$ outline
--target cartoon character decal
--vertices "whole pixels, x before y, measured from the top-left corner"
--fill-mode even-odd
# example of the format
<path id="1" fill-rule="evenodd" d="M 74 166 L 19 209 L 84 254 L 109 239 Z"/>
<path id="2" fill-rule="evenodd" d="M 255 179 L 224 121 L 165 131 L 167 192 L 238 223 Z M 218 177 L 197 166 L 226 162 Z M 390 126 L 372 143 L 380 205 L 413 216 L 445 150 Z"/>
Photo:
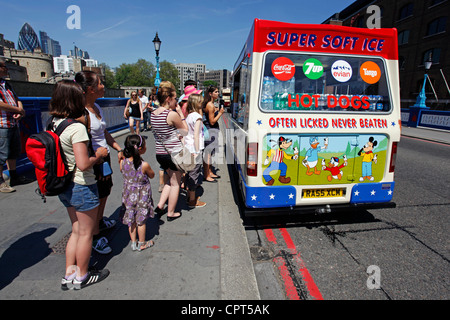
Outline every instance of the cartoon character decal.
<path id="1" fill-rule="evenodd" d="M 326 164 L 325 159 L 322 159 L 322 170 L 327 171 L 329 171 L 331 174 L 327 176 L 327 180 L 330 182 L 334 179 L 341 180 L 343 175 L 343 171 L 341 169 L 347 166 L 348 162 L 345 154 L 343 157 L 344 162 L 340 165 L 339 166 L 339 161 L 340 161 L 338 157 L 332 157 L 327 167 Z"/>
<path id="2" fill-rule="evenodd" d="M 285 152 L 292 144 L 292 139 L 287 139 L 282 136 L 278 137 L 278 149 L 270 149 L 264 162 L 264 166 L 270 164 L 263 172 L 263 178 L 268 186 L 273 185 L 275 181 L 270 174 L 273 170 L 280 171 L 280 175 L 278 179 L 282 184 L 288 184 L 292 181 L 290 177 L 286 177 L 287 171 L 287 166 L 283 159 L 289 159 L 298 160 L 298 149 L 294 147 L 294 155 L 289 155 Z M 277 142 L 276 140 L 270 139 L 269 142 Z M 271 162 L 269 161 L 272 157 Z"/>
<path id="3" fill-rule="evenodd" d="M 388 142 L 387 135 L 375 134 L 316 135 L 296 134 L 268 134 L 265 138 L 263 144 L 263 159 L 260 163 L 262 176 L 262 183 L 267 186 L 300 185 L 306 185 L 310 186 L 317 185 L 379 182 L 383 180 L 386 161 Z"/>
<path id="4" fill-rule="evenodd" d="M 363 182 L 366 178 L 370 181 L 374 181 L 374 178 L 372 174 L 372 162 L 377 165 L 377 155 L 373 153 L 373 150 L 375 146 L 377 146 L 378 142 L 373 138 L 375 137 L 370 137 L 369 140 L 358 153 L 358 156 L 362 156 L 363 157 L 362 162 L 362 175 L 358 181 Z"/>
<path id="5" fill-rule="evenodd" d="M 305 157 L 302 163 L 307 169 L 306 174 L 310 175 L 314 174 L 319 175 L 321 171 L 316 169 L 316 166 L 318 162 L 318 152 L 327 149 L 328 145 L 328 138 L 324 138 L 324 146 L 319 148 L 319 144 L 318 137 L 310 137 L 309 142 L 311 147 L 307 152 Z M 314 172 L 309 172 L 312 167 L 314 170 Z"/>

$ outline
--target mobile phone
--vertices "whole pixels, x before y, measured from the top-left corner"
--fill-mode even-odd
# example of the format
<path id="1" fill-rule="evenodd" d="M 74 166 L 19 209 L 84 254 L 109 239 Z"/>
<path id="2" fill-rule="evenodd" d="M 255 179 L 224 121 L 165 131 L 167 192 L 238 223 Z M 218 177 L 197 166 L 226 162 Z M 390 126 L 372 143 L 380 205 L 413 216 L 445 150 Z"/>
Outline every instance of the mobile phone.
<path id="1" fill-rule="evenodd" d="M 104 161 L 106 162 L 103 162 L 102 167 L 102 174 L 104 177 L 108 176 L 112 174 L 112 170 L 108 162 Z"/>

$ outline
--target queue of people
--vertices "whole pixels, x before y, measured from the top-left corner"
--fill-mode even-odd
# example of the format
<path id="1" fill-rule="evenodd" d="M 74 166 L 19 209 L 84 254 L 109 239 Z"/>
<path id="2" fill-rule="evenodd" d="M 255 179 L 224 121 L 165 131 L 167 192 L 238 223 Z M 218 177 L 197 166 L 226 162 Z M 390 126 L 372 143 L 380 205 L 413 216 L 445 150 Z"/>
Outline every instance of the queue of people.
<path id="1" fill-rule="evenodd" d="M 104 255 L 112 251 L 107 239 L 101 232 L 115 226 L 118 221 L 104 217 L 105 206 L 113 186 L 110 150 L 115 149 L 123 180 L 121 222 L 128 227 L 132 250 L 140 252 L 156 244 L 151 240 L 146 240 L 146 221 L 156 216 L 160 219 L 166 213 L 168 223 L 182 217 L 182 212 L 176 212 L 180 190 L 185 187 L 188 195 L 187 204 L 189 208 L 205 207 L 206 203 L 201 200 L 196 191 L 203 181 L 214 182 L 220 177 L 212 173 L 211 166 L 212 148 L 206 148 L 212 142 L 205 138 L 205 131 L 218 129 L 218 122 L 224 111 L 215 107 L 214 102 L 218 96 L 218 88 L 210 87 L 202 96 L 202 91 L 196 89 L 195 83 L 186 83 L 183 95 L 178 99 L 174 84 L 164 80 L 159 87 L 153 89 L 150 98 L 146 98 L 143 91 L 133 92 L 124 110 L 124 117 L 129 118 L 130 132 L 122 148 L 108 132 L 102 109 L 95 101 L 104 96 L 105 88 L 97 74 L 91 71 L 78 72 L 73 80 L 62 80 L 56 84 L 49 105 L 54 130 L 66 117 L 78 120 L 60 134 L 61 147 L 65 155 L 69 170 L 74 172 L 72 183 L 58 197 L 68 214 L 73 228 L 66 247 L 66 270 L 61 282 L 61 290 L 78 290 L 106 279 L 110 273 L 107 269 L 97 270 L 88 267 L 92 250 Z M 1 113 L 0 158 L 0 192 L 14 192 L 13 185 L 32 182 L 16 174 L 15 163 L 18 153 L 12 146 L 20 146 L 18 135 L 18 122 L 25 114 L 24 108 L 8 83 L 2 79 L 7 72 L 4 58 L 0 60 L 0 109 Z M 147 150 L 145 137 L 140 135 L 140 122 L 144 123 L 144 131 L 151 130 L 155 140 L 155 149 L 153 153 L 160 167 L 160 200 L 154 204 L 150 181 L 156 174 L 143 157 Z M 195 157 L 196 164 L 194 169 L 188 172 L 181 172 L 172 160 L 171 155 L 181 150 L 185 146 Z M 1 172 L 7 162 L 11 178 L 11 186 L 4 182 Z"/>
<path id="2" fill-rule="evenodd" d="M 155 245 L 154 241 L 146 239 L 146 223 L 149 218 L 167 216 L 167 221 L 172 222 L 182 217 L 182 212 L 176 210 L 179 199 L 180 190 L 185 187 L 187 191 L 187 204 L 190 209 L 207 206 L 197 194 L 198 187 L 205 181 L 211 182 L 220 177 L 212 174 L 210 159 L 211 152 L 203 164 L 204 153 L 206 148 L 205 130 L 218 129 L 217 122 L 223 113 L 223 109 L 217 111 L 213 104 L 217 96 L 217 88 L 211 86 L 204 95 L 192 85 L 186 86 L 183 96 L 178 100 L 174 85 L 167 81 L 162 83 L 146 105 L 153 105 L 147 112 L 155 142 L 154 154 L 163 175 L 159 201 L 154 203 L 150 179 L 155 178 L 155 172 L 150 165 L 143 157 L 147 150 L 146 138 L 139 133 L 139 121 L 144 119 L 141 101 L 136 92 L 128 102 L 124 112 L 130 111 L 130 132 L 123 147 L 118 144 L 107 130 L 102 110 L 95 100 L 104 96 L 104 86 L 95 72 L 85 71 L 77 73 L 74 81 L 64 80 L 57 83 L 48 108 L 53 118 L 54 128 L 66 118 L 73 118 L 79 121 L 68 127 L 60 136 L 62 148 L 66 156 L 70 171 L 74 170 L 74 181 L 58 198 L 67 210 L 72 226 L 72 232 L 66 247 L 66 270 L 61 282 L 62 290 L 74 289 L 78 290 L 106 279 L 110 273 L 107 269 L 97 270 L 89 268 L 90 253 L 93 249 L 102 254 L 109 254 L 112 250 L 107 240 L 100 232 L 117 224 L 115 220 L 104 217 L 105 206 L 112 189 L 111 149 L 117 150 L 117 159 L 123 179 L 121 222 L 128 227 L 132 251 L 140 252 Z M 170 156 L 185 147 L 195 156 L 196 162 L 195 168 L 187 173 L 179 170 Z M 135 132 L 131 124 L 136 124 Z"/>

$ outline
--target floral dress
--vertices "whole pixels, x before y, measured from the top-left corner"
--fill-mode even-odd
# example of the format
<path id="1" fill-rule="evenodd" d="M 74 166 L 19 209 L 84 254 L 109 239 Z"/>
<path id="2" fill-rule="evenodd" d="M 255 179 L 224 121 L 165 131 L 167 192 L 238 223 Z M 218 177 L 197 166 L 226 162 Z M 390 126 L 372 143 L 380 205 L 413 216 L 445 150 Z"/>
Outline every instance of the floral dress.
<path id="1" fill-rule="evenodd" d="M 142 172 L 142 163 L 136 171 L 133 162 L 128 159 L 124 159 L 122 164 L 123 186 L 122 201 L 123 205 L 122 216 L 122 223 L 130 226 L 135 223 L 139 226 L 143 225 L 146 221 L 148 217 L 154 218 L 152 193 L 150 181 L 148 176 Z"/>

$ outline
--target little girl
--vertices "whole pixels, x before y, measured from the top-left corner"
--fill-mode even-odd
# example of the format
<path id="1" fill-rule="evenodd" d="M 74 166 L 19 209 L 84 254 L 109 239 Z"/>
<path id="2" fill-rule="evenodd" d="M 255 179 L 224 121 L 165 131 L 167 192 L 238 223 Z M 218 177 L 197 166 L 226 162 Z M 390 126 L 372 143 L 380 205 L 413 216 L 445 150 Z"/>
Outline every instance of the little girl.
<path id="1" fill-rule="evenodd" d="M 185 144 L 191 153 L 195 154 L 197 166 L 193 170 L 187 173 L 185 182 L 189 191 L 188 194 L 188 204 L 189 208 L 204 207 L 207 203 L 200 201 L 200 197 L 196 197 L 196 190 L 201 183 L 202 185 L 203 176 L 202 159 L 204 147 L 204 138 L 202 116 L 202 109 L 201 105 L 203 98 L 200 94 L 190 94 L 188 99 L 187 106 L 188 115 L 186 119 L 186 123 L 188 127 L 188 133 L 184 139 Z"/>
<path id="2" fill-rule="evenodd" d="M 125 209 L 122 220 L 123 224 L 128 225 L 130 237 L 132 242 L 131 247 L 133 251 L 141 251 L 154 245 L 153 240 L 145 241 L 146 231 L 146 220 L 150 217 L 154 218 L 152 193 L 150 181 L 155 174 L 150 165 L 140 157 L 146 152 L 146 142 L 140 135 L 132 134 L 127 137 L 125 143 L 125 148 L 123 151 L 125 158 L 120 161 L 120 170 L 123 176 L 123 185 L 122 202 Z M 138 234 L 139 242 L 137 242 L 136 229 Z"/>

